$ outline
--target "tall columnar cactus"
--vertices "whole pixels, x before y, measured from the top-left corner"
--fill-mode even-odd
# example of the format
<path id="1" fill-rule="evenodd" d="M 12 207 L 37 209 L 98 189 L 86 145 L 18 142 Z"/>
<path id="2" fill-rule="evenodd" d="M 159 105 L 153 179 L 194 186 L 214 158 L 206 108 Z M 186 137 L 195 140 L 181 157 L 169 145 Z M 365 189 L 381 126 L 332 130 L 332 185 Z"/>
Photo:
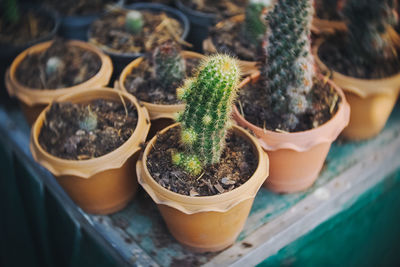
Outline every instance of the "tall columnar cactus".
<path id="1" fill-rule="evenodd" d="M 3 11 L 3 15 L 6 20 L 11 23 L 16 23 L 19 21 L 20 17 L 19 9 L 18 7 L 17 0 L 2 0 L 1 4 L 2 6 Z"/>
<path id="2" fill-rule="evenodd" d="M 125 18 L 125 26 L 128 31 L 134 34 L 137 34 L 141 32 L 143 27 L 144 23 L 143 17 L 140 11 L 132 10 L 130 11 L 128 11 Z"/>
<path id="3" fill-rule="evenodd" d="M 357 0 L 347 0 L 343 10 L 343 14 L 348 28 L 348 45 L 352 52 L 355 58 L 359 62 L 353 62 L 356 64 L 368 61 L 373 65 L 377 60 L 397 58 L 396 44 L 398 47 L 398 41 L 392 37 L 396 35 L 393 28 L 397 23 L 396 4 L 396 0 L 365 0 L 361 1 Z"/>
<path id="4" fill-rule="evenodd" d="M 270 96 L 268 105 L 273 106 L 276 114 L 283 118 L 281 130 L 289 131 L 295 128 L 299 120 L 298 116 L 307 111 L 311 106 L 311 101 L 308 96 L 313 86 L 314 66 L 310 43 L 310 30 L 313 13 L 313 4 L 312 0 L 278 0 L 274 7 L 273 11 L 268 13 L 267 18 L 269 26 L 267 30 L 265 43 L 264 47 L 265 51 L 265 63 L 262 70 L 262 78 L 265 83 L 266 93 Z"/>
<path id="5" fill-rule="evenodd" d="M 210 164 L 217 163 L 225 146 L 225 140 L 227 132 L 230 126 L 230 116 L 234 99 L 235 99 L 240 75 L 236 60 L 226 55 L 215 55 L 208 58 L 201 64 L 196 78 L 187 79 L 182 87 L 176 90 L 179 98 L 186 101 L 185 109 L 177 119 L 181 124 L 182 129 L 181 134 L 181 141 L 188 150 L 184 153 L 175 153 L 172 157 L 174 163 L 182 167 L 194 175 L 198 175 L 204 166 Z"/>
<path id="6" fill-rule="evenodd" d="M 155 73 L 155 77 L 159 82 L 160 84 L 164 85 L 167 89 L 180 82 L 185 78 L 186 73 L 186 69 L 184 60 L 181 55 L 181 50 L 179 46 L 175 43 L 171 41 L 167 41 L 162 44 L 155 49 L 153 53 L 154 69 Z"/>
<path id="7" fill-rule="evenodd" d="M 244 28 L 243 29 L 245 35 L 252 43 L 257 45 L 262 39 L 265 33 L 266 29 L 266 22 L 264 18 L 268 7 L 271 5 L 271 0 L 250 0 L 246 8 Z"/>

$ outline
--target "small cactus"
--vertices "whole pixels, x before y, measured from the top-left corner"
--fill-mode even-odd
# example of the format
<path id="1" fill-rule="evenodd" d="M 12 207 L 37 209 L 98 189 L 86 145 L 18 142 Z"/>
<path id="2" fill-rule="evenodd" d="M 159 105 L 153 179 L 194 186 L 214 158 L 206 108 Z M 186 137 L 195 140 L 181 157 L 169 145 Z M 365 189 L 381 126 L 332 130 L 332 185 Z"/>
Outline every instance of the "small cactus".
<path id="1" fill-rule="evenodd" d="M 205 165 L 217 163 L 225 146 L 225 140 L 227 132 L 230 126 L 230 115 L 233 102 L 236 96 L 240 73 L 236 60 L 226 55 L 215 55 L 206 59 L 200 66 L 196 78 L 187 79 L 182 87 L 177 90 L 178 97 L 186 102 L 185 110 L 180 115 L 177 120 L 181 123 L 181 141 L 185 146 L 187 151 L 183 153 L 173 153 L 172 159 L 175 164 L 182 167 L 191 174 L 198 175 Z"/>
<path id="2" fill-rule="evenodd" d="M 54 57 L 49 58 L 46 63 L 46 74 L 49 76 L 54 74 L 58 72 L 64 68 L 64 64 L 62 60 L 58 57 L 54 56 Z"/>
<path id="3" fill-rule="evenodd" d="M 167 89 L 172 87 L 183 80 L 186 74 L 186 68 L 184 60 L 181 55 L 181 51 L 179 46 L 175 43 L 171 41 L 166 41 L 155 49 L 153 53 L 154 69 L 154 75 L 158 82 L 167 88 Z"/>
<path id="4" fill-rule="evenodd" d="M 281 130 L 289 131 L 294 129 L 297 125 L 299 121 L 298 117 L 306 112 L 311 106 L 311 99 L 309 95 L 313 86 L 313 78 L 315 73 L 313 57 L 311 53 L 310 38 L 310 30 L 313 13 L 313 9 L 312 0 L 278 0 L 274 7 L 273 11 L 269 12 L 267 16 L 267 22 L 269 26 L 267 30 L 264 50 L 266 58 L 262 68 L 262 78 L 265 84 L 266 94 L 270 96 L 268 105 L 273 106 L 275 114 L 283 119 Z"/>
<path id="5" fill-rule="evenodd" d="M 261 41 L 265 33 L 266 29 L 266 22 L 264 18 L 268 7 L 271 5 L 270 0 L 250 0 L 246 8 L 244 28 L 243 27 L 244 34 L 249 40 L 252 44 L 258 45 Z"/>
<path id="6" fill-rule="evenodd" d="M 86 132 L 90 132 L 96 129 L 97 127 L 97 115 L 91 111 L 90 105 L 89 107 L 88 105 L 87 112 L 79 122 L 79 128 L 86 131 Z"/>
<path id="7" fill-rule="evenodd" d="M 128 31 L 134 34 L 137 34 L 141 32 L 143 27 L 144 23 L 143 17 L 140 11 L 132 10 L 128 12 L 127 13 L 125 19 L 125 26 Z"/>

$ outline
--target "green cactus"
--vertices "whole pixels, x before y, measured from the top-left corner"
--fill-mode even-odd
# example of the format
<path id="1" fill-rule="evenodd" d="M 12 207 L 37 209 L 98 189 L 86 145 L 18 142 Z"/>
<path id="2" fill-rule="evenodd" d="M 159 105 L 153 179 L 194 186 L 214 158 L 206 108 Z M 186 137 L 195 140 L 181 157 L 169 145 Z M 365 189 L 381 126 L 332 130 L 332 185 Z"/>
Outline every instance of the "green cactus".
<path id="1" fill-rule="evenodd" d="M 125 26 L 128 31 L 134 34 L 137 34 L 141 32 L 143 28 L 144 22 L 143 17 L 140 11 L 132 10 L 128 12 L 127 13 L 125 19 Z"/>
<path id="2" fill-rule="evenodd" d="M 171 89 L 175 90 L 174 85 L 182 81 L 185 77 L 186 73 L 186 69 L 185 62 L 181 55 L 181 49 L 177 44 L 172 41 L 166 41 L 155 49 L 153 53 L 154 71 L 154 75 L 158 82 L 168 89 L 173 88 Z"/>
<path id="3" fill-rule="evenodd" d="M 270 0 L 250 0 L 246 8 L 245 17 L 245 21 L 243 30 L 245 35 L 252 44 L 258 45 L 262 39 L 265 33 L 266 29 L 266 22 L 263 17 L 264 17 L 266 12 L 267 8 L 271 5 Z"/>
<path id="4" fill-rule="evenodd" d="M 196 78 L 187 79 L 182 87 L 177 89 L 177 93 L 178 97 L 186 102 L 185 110 L 179 116 L 177 120 L 181 123 L 181 141 L 185 146 L 187 150 L 185 153 L 173 153 L 172 159 L 175 164 L 182 167 L 191 174 L 198 175 L 205 165 L 217 163 L 225 146 L 225 140 L 227 132 L 230 126 L 230 115 L 233 102 L 236 96 L 240 73 L 236 60 L 226 55 L 215 55 L 209 57 L 201 64 Z"/>
<path id="5" fill-rule="evenodd" d="M 20 14 L 17 2 L 17 0 L 3 0 L 2 3 L 3 15 L 6 20 L 7 21 L 13 24 L 17 23 L 20 19 Z"/>
<path id="6" fill-rule="evenodd" d="M 394 32 L 393 28 L 397 23 L 397 15 L 395 11 L 396 5 L 395 0 L 347 0 L 343 10 L 343 15 L 348 28 L 347 40 L 348 46 L 352 54 L 352 62 L 355 64 L 362 64 L 371 66 L 375 65 L 377 61 L 398 59 L 396 45 L 398 40 L 393 39 Z"/>
<path id="7" fill-rule="evenodd" d="M 54 57 L 49 58 L 46 63 L 46 67 L 45 69 L 48 76 L 52 75 L 60 71 L 64 68 L 64 64 L 62 60 L 58 57 L 56 56 L 52 56 Z"/>
<path id="8" fill-rule="evenodd" d="M 265 58 L 261 73 L 261 78 L 265 85 L 265 94 L 269 96 L 267 105 L 274 106 L 274 115 L 282 118 L 281 130 L 290 131 L 296 127 L 299 121 L 299 117 L 311 108 L 311 98 L 309 97 L 313 84 L 313 78 L 315 73 L 313 57 L 311 53 L 310 38 L 310 30 L 313 13 L 313 7 L 312 0 L 278 0 L 274 7 L 273 11 L 269 12 L 267 16 L 267 22 L 269 25 L 266 35 L 264 44 Z"/>
<path id="9" fill-rule="evenodd" d="M 83 115 L 79 122 L 79 128 L 86 131 L 86 132 L 90 132 L 96 129 L 98 120 L 97 119 L 97 115 L 91 110 L 90 106 L 88 106 L 87 111 L 87 113 Z"/>

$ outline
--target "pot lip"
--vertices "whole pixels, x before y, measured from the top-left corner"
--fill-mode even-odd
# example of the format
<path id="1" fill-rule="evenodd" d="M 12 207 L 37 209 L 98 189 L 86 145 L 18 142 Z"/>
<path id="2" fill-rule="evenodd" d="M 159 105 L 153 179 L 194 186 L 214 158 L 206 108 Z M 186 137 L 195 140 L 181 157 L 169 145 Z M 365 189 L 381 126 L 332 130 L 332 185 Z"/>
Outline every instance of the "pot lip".
<path id="1" fill-rule="evenodd" d="M 90 78 L 82 83 L 69 87 L 54 89 L 49 89 L 31 88 L 24 85 L 19 82 L 16 76 L 17 69 L 21 63 L 29 54 L 40 53 L 51 46 L 54 41 L 53 40 L 40 43 L 26 49 L 15 58 L 10 67 L 9 76 L 15 95 L 26 104 L 30 106 L 37 104 L 47 104 L 52 101 L 56 97 L 61 96 L 73 91 L 80 91 L 83 89 L 93 85 L 96 81 L 104 79 L 108 80 L 101 85 L 106 85 L 112 74 L 112 64 L 111 60 L 108 56 L 101 52 L 101 50 L 89 43 L 77 40 L 67 40 L 67 45 L 74 46 L 93 52 L 100 58 L 101 66 L 98 72 Z M 37 96 L 36 99 L 32 99 L 32 96 Z M 10 94 L 11 88 L 8 88 Z"/>
<path id="2" fill-rule="evenodd" d="M 304 152 L 321 143 L 333 142 L 339 135 L 342 130 L 348 125 L 350 118 L 350 107 L 342 90 L 331 80 L 326 80 L 338 93 L 341 99 L 338 110 L 332 118 L 318 127 L 303 131 L 284 133 L 276 132 L 265 129 L 265 130 L 249 122 L 240 114 L 235 105 L 234 106 L 234 116 L 238 123 L 239 124 L 244 124 L 246 128 L 252 130 L 257 137 L 263 148 L 269 151 L 275 151 L 281 149 L 290 149 L 299 152 Z M 258 78 L 260 73 L 259 72 L 250 77 L 246 78 L 239 86 L 242 87 L 254 79 Z M 317 78 L 322 79 L 324 78 L 321 74 L 317 74 Z M 262 139 L 268 139 L 268 142 Z"/>
<path id="3" fill-rule="evenodd" d="M 144 142 L 150 127 L 148 113 L 146 109 L 140 106 L 135 97 L 124 92 L 105 87 L 100 88 L 92 88 L 84 89 L 79 92 L 72 92 L 56 99 L 41 112 L 31 129 L 31 135 L 30 150 L 35 160 L 52 172 L 55 176 L 66 175 L 73 175 L 82 178 L 89 178 L 95 174 L 110 169 L 115 169 L 120 167 L 135 153 L 141 148 L 140 145 Z M 86 96 L 92 94 L 94 95 L 89 99 L 97 99 L 103 97 L 98 94 L 118 94 L 133 103 L 137 111 L 138 119 L 135 129 L 131 136 L 120 146 L 112 151 L 99 157 L 86 160 L 74 160 L 64 159 L 53 155 L 48 152 L 40 145 L 38 140 L 45 118 L 46 113 L 50 108 L 53 102 L 65 102 L 78 95 Z M 52 164 L 61 165 L 57 167 Z"/>
<path id="4" fill-rule="evenodd" d="M 157 136 L 154 136 L 148 143 L 144 151 L 137 164 L 141 168 L 137 168 L 138 174 L 138 181 L 156 203 L 171 206 L 187 214 L 190 214 L 201 211 L 216 211 L 223 212 L 228 210 L 233 206 L 245 200 L 255 197 L 255 196 L 265 179 L 267 178 L 269 170 L 269 161 L 268 156 L 254 137 L 249 134 L 246 130 L 237 125 L 233 125 L 233 130 L 249 140 L 252 144 L 256 152 L 258 160 L 258 165 L 252 176 L 242 185 L 228 192 L 216 195 L 195 197 L 179 194 L 171 191 L 163 187 L 154 180 L 147 168 L 147 156 L 150 152 Z M 180 125 L 178 122 L 163 129 L 160 133 L 161 135 L 172 128 Z M 139 175 L 140 170 L 145 173 L 145 175 L 150 178 L 144 178 Z M 184 207 L 185 204 L 196 207 L 195 210 Z M 222 207 L 216 208 L 214 203 L 223 203 Z M 232 202 L 235 198 L 236 201 L 227 205 L 226 202 Z M 198 207 L 208 205 L 208 207 Z M 161 198 L 156 195 L 161 195 Z"/>
<path id="5" fill-rule="evenodd" d="M 343 88 L 344 91 L 348 91 L 356 94 L 363 98 L 365 98 L 371 95 L 380 94 L 392 94 L 394 89 L 399 91 L 400 87 L 400 71 L 396 74 L 384 78 L 378 79 L 368 79 L 358 78 L 350 76 L 345 75 L 331 69 L 324 64 L 318 55 L 319 47 L 328 40 L 325 38 L 320 38 L 316 40 L 315 44 L 312 49 L 312 52 L 314 55 L 315 60 L 320 70 L 324 72 L 330 73 L 333 81 Z"/>
<path id="6" fill-rule="evenodd" d="M 157 104 L 140 100 L 141 99 L 137 99 L 142 103 L 149 109 L 150 115 L 153 110 L 159 110 L 160 112 L 171 113 L 171 115 L 167 118 L 173 118 L 172 113 L 176 112 L 176 111 L 184 109 L 185 104 Z M 127 76 L 131 73 L 133 69 L 139 66 L 145 60 L 145 57 L 138 57 L 131 62 L 124 68 L 119 77 L 118 82 L 119 89 L 129 94 L 131 94 L 127 90 L 124 84 Z M 181 53 L 184 58 L 198 58 L 202 60 L 206 57 L 205 56 L 196 52 L 184 50 Z M 159 118 L 168 116 L 164 114 L 159 116 Z"/>
<path id="7" fill-rule="evenodd" d="M 123 6 L 123 8 L 127 9 L 144 10 L 149 10 L 157 12 L 158 11 L 163 11 L 167 13 L 172 17 L 178 20 L 182 27 L 183 31 L 180 37 L 183 40 L 185 40 L 189 33 L 190 29 L 190 24 L 188 19 L 185 14 L 184 14 L 179 10 L 160 3 L 146 3 L 136 3 Z M 89 43 L 91 43 L 100 49 L 105 53 L 113 57 L 125 58 L 129 59 L 130 58 L 135 58 L 143 56 L 147 52 L 129 53 L 124 52 L 110 51 L 106 45 L 101 44 L 101 47 L 96 45 L 91 42 L 91 39 L 93 39 L 91 32 L 92 25 L 93 23 L 109 13 L 110 12 L 105 12 L 90 23 L 89 28 L 87 32 L 87 38 Z"/>

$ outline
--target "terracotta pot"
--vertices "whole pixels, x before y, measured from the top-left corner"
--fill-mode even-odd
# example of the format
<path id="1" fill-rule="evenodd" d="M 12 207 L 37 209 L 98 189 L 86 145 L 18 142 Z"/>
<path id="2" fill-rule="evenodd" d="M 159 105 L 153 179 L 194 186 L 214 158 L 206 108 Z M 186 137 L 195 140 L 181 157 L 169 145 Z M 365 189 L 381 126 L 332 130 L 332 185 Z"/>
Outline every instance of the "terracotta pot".
<path id="1" fill-rule="evenodd" d="M 92 45 L 81 41 L 68 41 L 68 44 L 72 46 L 77 46 L 95 53 L 101 60 L 102 64 L 98 73 L 88 80 L 80 84 L 68 88 L 52 89 L 46 89 L 30 88 L 22 84 L 17 80 L 16 71 L 23 60 L 30 54 L 43 52 L 51 46 L 52 41 L 48 41 L 33 46 L 25 50 L 16 57 L 13 62 L 5 77 L 7 90 L 9 95 L 17 97 L 20 102 L 22 110 L 29 124 L 31 126 L 40 113 L 53 99 L 66 94 L 74 92 L 78 92 L 86 88 L 92 88 L 101 87 L 107 85 L 111 76 L 113 68 L 110 58 Z"/>
<path id="2" fill-rule="evenodd" d="M 331 144 L 338 136 L 343 129 L 349 122 L 350 109 L 342 90 L 330 81 L 327 82 L 336 89 L 341 98 L 341 102 L 337 112 L 329 121 L 318 127 L 305 131 L 290 133 L 284 133 L 276 132 L 260 128 L 249 122 L 240 114 L 235 106 L 232 118 L 241 126 L 250 130 L 257 136 L 260 143 L 263 148 L 268 154 L 270 162 L 270 176 L 264 186 L 275 192 L 284 193 L 291 193 L 305 190 L 311 186 L 317 178 L 330 148 Z M 241 85 L 242 86 L 252 81 L 258 81 L 259 72 L 251 77 L 246 78 Z"/>
<path id="3" fill-rule="evenodd" d="M 238 134 L 250 141 L 253 145 L 254 150 L 258 161 L 258 166 L 252 177 L 245 183 L 239 187 L 229 192 L 218 195 L 202 197 L 195 197 L 187 196 L 175 193 L 166 189 L 157 183 L 151 176 L 147 168 L 146 159 L 156 141 L 157 136 L 150 141 L 145 149 L 143 156 L 137 163 L 137 170 L 138 180 L 141 185 L 156 203 L 172 235 L 181 243 L 190 249 L 198 252 L 219 251 L 231 245 L 236 239 L 242 229 L 250 211 L 255 195 L 268 175 L 268 157 L 257 142 L 257 140 L 243 129 L 235 125 L 233 130 Z M 164 133 L 169 129 L 177 126 L 180 124 L 174 124 L 162 130 L 160 134 Z"/>
<path id="4" fill-rule="evenodd" d="M 246 76 L 251 74 L 257 71 L 258 70 L 256 61 L 252 61 L 240 60 L 239 58 L 238 62 L 243 76 Z M 217 53 L 219 52 L 213 42 L 210 36 L 209 38 L 204 39 L 203 44 L 203 50 L 205 53 L 212 54 Z M 240 23 L 244 22 L 245 17 L 242 13 L 242 15 L 237 15 L 220 22 L 213 27 L 222 27 L 222 26 L 227 20 L 232 21 L 236 23 Z"/>
<path id="5" fill-rule="evenodd" d="M 319 35 L 331 35 L 336 33 L 337 32 L 345 31 L 348 29 L 347 28 L 346 24 L 342 21 L 337 21 L 321 19 L 314 17 L 312 23 L 311 29 L 314 34 Z"/>
<path id="6" fill-rule="evenodd" d="M 185 104 L 175 104 L 171 105 L 161 104 L 154 104 L 149 102 L 141 101 L 141 102 L 147 109 L 149 112 L 151 122 L 152 120 L 151 127 L 149 137 L 152 137 L 158 131 L 174 123 L 174 114 L 179 111 L 184 110 Z M 143 57 L 139 57 L 126 66 L 122 72 L 119 79 L 118 84 L 118 88 L 124 92 L 128 92 L 124 84 L 127 76 L 131 73 L 133 69 L 138 67 L 144 59 Z M 195 58 L 199 59 L 203 59 L 205 57 L 199 53 L 188 51 L 182 51 L 182 56 L 186 59 Z"/>
<path id="7" fill-rule="evenodd" d="M 132 199 L 136 191 L 137 185 L 135 170 L 135 165 L 141 146 L 145 140 L 150 126 L 148 122 L 148 113 L 146 109 L 140 106 L 135 98 L 131 95 L 115 90 L 108 88 L 99 88 L 95 89 L 86 89 L 60 97 L 56 101 L 63 102 L 69 101 L 75 103 L 83 103 L 100 98 L 121 101 L 122 97 L 126 103 L 132 102 L 138 111 L 138 122 L 135 130 L 131 137 L 121 146 L 108 154 L 96 158 L 85 160 L 68 160 L 57 157 L 50 154 L 41 147 L 38 141 L 38 137 L 44 122 L 46 113 L 50 109 L 50 105 L 41 113 L 32 128 L 31 134 L 30 147 L 32 153 L 35 160 L 46 168 L 55 175 L 57 180 L 73 200 L 84 210 L 89 213 L 104 214 L 112 213 L 121 209 Z"/>
<path id="8" fill-rule="evenodd" d="M 363 140 L 371 138 L 379 134 L 385 125 L 388 118 L 395 105 L 398 96 L 400 91 L 400 73 L 383 79 L 362 79 L 350 77 L 331 70 L 322 62 L 318 55 L 318 49 L 324 40 L 318 40 L 313 50 L 314 57 L 318 66 L 323 72 L 330 73 L 332 81 L 343 89 L 351 108 L 350 123 L 344 130 L 342 135 L 348 139 L 353 140 Z"/>

